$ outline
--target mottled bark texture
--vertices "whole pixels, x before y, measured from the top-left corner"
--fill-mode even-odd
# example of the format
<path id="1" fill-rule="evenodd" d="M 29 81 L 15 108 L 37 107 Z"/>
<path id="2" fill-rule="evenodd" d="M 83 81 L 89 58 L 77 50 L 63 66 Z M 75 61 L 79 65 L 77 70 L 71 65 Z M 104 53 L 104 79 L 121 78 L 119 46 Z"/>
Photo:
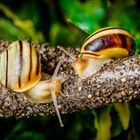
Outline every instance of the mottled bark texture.
<path id="1" fill-rule="evenodd" d="M 114 61 L 109 64 L 107 64 L 97 73 L 89 78 L 85 80 L 81 80 L 75 73 L 71 65 L 71 59 L 67 56 L 65 56 L 66 60 L 61 66 L 60 71 L 59 69 L 59 74 L 66 79 L 63 83 L 62 93 L 57 98 L 58 103 L 60 108 L 60 112 L 63 114 L 82 110 L 90 108 L 91 109 L 96 108 L 101 106 L 118 102 L 127 102 L 137 97 L 140 93 L 140 55 L 138 56 L 134 56 L 126 58 L 120 61 Z M 4 87 L 0 86 L 0 117 L 8 117 L 15 116 L 16 118 L 20 118 L 25 116 L 29 117 L 30 116 L 42 115 L 42 116 L 50 114 L 55 114 L 55 109 L 53 103 L 51 102 L 47 104 L 33 104 L 28 101 L 24 98 L 23 93 L 15 93 L 9 89 L 5 89 Z M 42 71 L 52 74 L 54 70 L 56 65 L 61 58 L 64 53 L 57 49 L 52 48 L 47 44 L 39 45 L 41 44 L 34 43 L 41 57 Z M 0 43 L 0 50 L 4 50 L 8 46 L 9 42 L 1 40 Z M 78 53 L 78 49 L 77 51 L 67 49 L 74 54 Z"/>

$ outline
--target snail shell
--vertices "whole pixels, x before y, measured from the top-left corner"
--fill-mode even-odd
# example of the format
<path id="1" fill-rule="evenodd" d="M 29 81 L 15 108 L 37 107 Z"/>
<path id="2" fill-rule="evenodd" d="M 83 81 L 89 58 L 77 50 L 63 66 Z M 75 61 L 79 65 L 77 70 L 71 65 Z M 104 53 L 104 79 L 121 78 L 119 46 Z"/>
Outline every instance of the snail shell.
<path id="1" fill-rule="evenodd" d="M 9 45 L 8 49 L 7 49 L 0 54 L 0 80 L 3 86 L 4 86 L 17 92 L 23 92 L 31 88 L 39 82 L 41 78 L 40 66 L 40 62 L 39 57 L 37 53 L 35 48 L 29 43 L 25 41 L 16 41 Z"/>
<path id="2" fill-rule="evenodd" d="M 0 80 L 2 85 L 16 92 L 24 92 L 24 97 L 28 100 L 33 103 L 47 103 L 51 101 L 51 99 L 54 103 L 54 104 L 59 121 L 61 126 L 63 126 L 57 103 L 56 96 L 57 95 L 61 92 L 61 87 L 62 81 L 57 77 L 57 73 L 61 64 L 61 60 L 58 64 L 54 73 L 53 78 L 48 79 L 50 78 L 45 79 L 42 77 L 43 80 L 41 82 L 41 69 L 39 56 L 34 46 L 33 46 L 29 43 L 25 41 L 18 41 L 11 43 L 8 48 L 0 54 Z"/>
<path id="3" fill-rule="evenodd" d="M 114 59 L 126 57 L 134 54 L 135 50 L 135 43 L 132 35 L 126 30 L 122 28 L 118 27 L 106 27 L 108 28 L 103 28 L 95 32 L 88 37 L 85 41 L 81 49 L 81 53 L 85 56 L 88 56 L 98 58 L 109 58 Z"/>

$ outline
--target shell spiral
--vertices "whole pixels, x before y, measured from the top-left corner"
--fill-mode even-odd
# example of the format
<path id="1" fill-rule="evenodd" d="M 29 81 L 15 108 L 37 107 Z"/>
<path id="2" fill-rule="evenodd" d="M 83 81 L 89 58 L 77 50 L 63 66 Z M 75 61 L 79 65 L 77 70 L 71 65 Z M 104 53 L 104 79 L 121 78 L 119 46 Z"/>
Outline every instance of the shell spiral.
<path id="1" fill-rule="evenodd" d="M 26 41 L 18 41 L 11 43 L 7 49 L 0 54 L 0 80 L 2 85 L 17 92 L 22 92 L 27 90 L 31 88 L 35 85 L 37 84 L 41 77 L 41 73 L 40 72 L 41 70 L 39 57 L 36 51 L 35 47 Z"/>

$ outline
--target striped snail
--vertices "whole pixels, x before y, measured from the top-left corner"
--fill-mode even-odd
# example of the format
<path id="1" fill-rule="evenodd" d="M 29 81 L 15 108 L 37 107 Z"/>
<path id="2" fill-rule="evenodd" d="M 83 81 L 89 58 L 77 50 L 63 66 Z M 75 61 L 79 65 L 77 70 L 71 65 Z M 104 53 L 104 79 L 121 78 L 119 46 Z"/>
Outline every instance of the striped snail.
<path id="1" fill-rule="evenodd" d="M 42 79 L 45 77 L 41 77 L 41 70 L 40 59 L 35 47 L 26 41 L 16 41 L 12 43 L 11 43 L 8 48 L 0 54 L 0 80 L 2 85 L 16 92 L 22 92 L 25 96 L 25 98 L 31 102 L 36 103 L 47 103 L 53 100 L 54 104 L 60 123 L 61 127 L 63 124 L 60 115 L 57 103 L 56 96 L 58 94 L 61 92 L 61 87 L 62 81 L 59 76 L 57 78 L 57 73 L 61 64 L 61 60 L 57 65 L 55 71 L 52 77 L 49 80 L 47 75 L 46 79 Z"/>
<path id="2" fill-rule="evenodd" d="M 126 30 L 122 28 L 118 27 L 107 27 L 96 31 L 88 37 L 87 38 L 81 48 L 81 54 L 77 57 L 79 58 L 74 58 L 71 54 L 64 49 L 60 47 L 58 48 L 60 49 L 70 56 L 73 60 L 73 61 L 72 65 L 76 73 L 83 79 L 84 79 L 90 76 L 100 70 L 100 69 L 103 65 L 103 64 L 107 63 L 112 60 L 121 59 L 121 58 L 133 55 L 135 51 L 135 43 L 132 35 Z"/>

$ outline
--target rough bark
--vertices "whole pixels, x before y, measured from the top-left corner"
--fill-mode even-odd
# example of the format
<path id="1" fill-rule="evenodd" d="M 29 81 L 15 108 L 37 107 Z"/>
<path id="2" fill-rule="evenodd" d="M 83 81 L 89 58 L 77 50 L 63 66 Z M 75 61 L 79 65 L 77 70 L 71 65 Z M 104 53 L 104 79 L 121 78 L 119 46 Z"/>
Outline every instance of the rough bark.
<path id="1" fill-rule="evenodd" d="M 58 103 L 60 108 L 60 112 L 63 114 L 82 110 L 87 109 L 91 109 L 106 105 L 115 103 L 120 102 L 127 102 L 137 97 L 140 93 L 140 55 L 138 56 L 134 56 L 122 59 L 121 61 L 114 61 L 106 65 L 98 72 L 96 74 L 85 80 L 81 80 L 75 73 L 71 65 L 71 59 L 67 56 L 65 56 L 67 59 L 61 66 L 59 73 L 58 74 L 67 79 L 63 83 L 62 93 L 57 98 Z M 25 116 L 29 117 L 31 116 L 42 115 L 42 116 L 50 114 L 55 114 L 55 110 L 54 106 L 52 102 L 45 104 L 35 104 L 31 103 L 24 98 L 23 93 L 15 93 L 9 89 L 3 88 L 5 87 L 0 86 L 0 117 L 8 117 L 15 116 L 16 118 L 20 118 Z M 33 43 L 36 47 L 41 57 L 42 71 L 52 74 L 54 70 L 56 65 L 60 59 L 63 53 L 60 50 L 52 48 L 47 44 L 43 44 Z M 0 43 L 0 50 L 4 50 L 8 46 L 9 42 L 1 40 Z M 75 54 L 78 53 L 78 50 L 74 51 L 74 50 L 69 49 L 67 50 Z"/>

